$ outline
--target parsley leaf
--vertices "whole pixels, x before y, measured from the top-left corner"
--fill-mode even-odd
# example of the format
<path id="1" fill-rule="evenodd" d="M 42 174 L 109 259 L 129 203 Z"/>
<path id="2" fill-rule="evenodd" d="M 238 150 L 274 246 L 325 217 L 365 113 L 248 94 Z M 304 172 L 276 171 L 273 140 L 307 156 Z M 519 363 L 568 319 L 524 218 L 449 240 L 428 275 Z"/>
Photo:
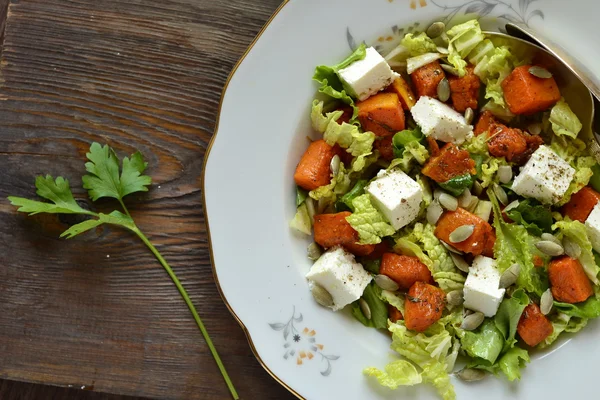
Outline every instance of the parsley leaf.
<path id="1" fill-rule="evenodd" d="M 102 213 L 98 214 L 98 219 L 92 219 L 73 225 L 67 230 L 60 235 L 60 237 L 64 237 L 68 239 L 101 225 L 105 223 L 114 225 L 118 225 L 129 229 L 135 231 L 136 227 L 134 221 L 128 216 L 118 211 L 114 211 L 109 214 L 104 214 Z"/>
<path id="2" fill-rule="evenodd" d="M 57 177 L 55 181 L 49 174 L 45 177 L 41 176 L 36 177 L 35 185 L 37 189 L 36 193 L 41 197 L 51 201 L 52 203 L 38 201 L 12 196 L 8 197 L 11 204 L 19 207 L 18 211 L 32 215 L 40 213 L 84 214 L 95 215 L 95 213 L 80 207 L 74 199 L 67 180 L 62 177 Z"/>
<path id="3" fill-rule="evenodd" d="M 151 178 L 143 174 L 147 166 L 140 152 L 136 152 L 130 158 L 124 157 L 122 164 L 122 172 L 119 171 L 119 162 L 115 153 L 108 145 L 102 146 L 97 143 L 93 143 L 90 148 L 90 152 L 86 155 L 89 160 L 85 165 L 89 174 L 83 177 L 83 187 L 88 190 L 90 196 L 93 201 L 103 197 L 108 197 L 116 199 L 120 201 L 127 195 L 135 192 L 148 191 L 147 186 L 151 184 Z"/>

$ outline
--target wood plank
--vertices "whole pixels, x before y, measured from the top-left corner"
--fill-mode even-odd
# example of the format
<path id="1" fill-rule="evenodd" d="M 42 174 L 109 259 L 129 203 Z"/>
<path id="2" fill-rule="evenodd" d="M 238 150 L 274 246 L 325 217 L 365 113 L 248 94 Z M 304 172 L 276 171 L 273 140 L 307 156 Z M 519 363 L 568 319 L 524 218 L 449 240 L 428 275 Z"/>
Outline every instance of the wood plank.
<path id="1" fill-rule="evenodd" d="M 231 68 L 280 1 L 208 0 L 10 0 L 0 68 L 0 199 L 10 195 L 34 197 L 33 180 L 37 174 L 63 175 L 70 180 L 77 197 L 86 196 L 80 185 L 85 152 L 92 140 L 110 144 L 122 156 L 139 149 L 146 156 L 154 183 L 150 193 L 132 196 L 128 202 L 133 216 L 170 262 L 197 306 L 243 399 L 280 399 L 292 397 L 269 377 L 254 358 L 242 332 L 219 297 L 211 272 L 200 189 L 200 178 L 203 155 L 213 131 L 221 91 Z M 69 241 L 57 239 L 70 220 L 51 216 L 24 217 L 4 200 L 0 202 L 0 305 L 0 378 L 75 387 L 93 387 L 95 391 L 167 399 L 199 399 L 228 398 L 228 392 L 206 346 L 185 305 L 160 265 L 137 239 L 119 229 L 105 228 Z M 115 207 L 114 202 L 102 201 L 89 206 L 103 211 Z"/>

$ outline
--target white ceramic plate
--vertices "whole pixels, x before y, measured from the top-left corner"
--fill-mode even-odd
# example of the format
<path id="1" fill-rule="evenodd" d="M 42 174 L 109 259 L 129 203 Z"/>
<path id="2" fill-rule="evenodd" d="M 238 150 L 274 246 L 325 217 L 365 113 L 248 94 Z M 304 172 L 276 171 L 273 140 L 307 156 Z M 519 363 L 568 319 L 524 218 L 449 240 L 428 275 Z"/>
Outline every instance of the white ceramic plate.
<path id="1" fill-rule="evenodd" d="M 389 348 L 390 338 L 383 333 L 364 327 L 345 312 L 334 313 L 315 304 L 308 290 L 304 276 L 311 266 L 306 254 L 307 239 L 295 235 L 287 226 L 295 211 L 294 169 L 307 144 L 305 136 L 312 135 L 308 111 L 317 87 L 310 80 L 317 64 L 334 64 L 350 53 L 352 42 L 388 46 L 394 44 L 409 30 L 424 30 L 432 21 L 459 18 L 470 12 L 486 15 L 482 23 L 485 29 L 495 29 L 508 21 L 524 22 L 553 39 L 596 71 L 600 61 L 598 21 L 600 1 L 587 0 L 291 0 L 281 7 L 235 70 L 224 92 L 218 124 L 205 166 L 204 189 L 206 213 L 209 224 L 215 277 L 226 302 L 245 330 L 256 356 L 273 377 L 299 397 L 309 399 L 381 399 L 388 398 L 437 399 L 434 390 L 426 385 L 393 391 L 382 388 L 361 374 L 365 366 L 384 366 L 394 355 Z M 600 359 L 598 323 L 592 323 L 572 340 L 564 340 L 548 352 L 534 354 L 520 381 L 512 384 L 502 379 L 491 378 L 475 384 L 464 384 L 454 378 L 458 399 L 532 399 L 599 398 L 595 361 Z"/>

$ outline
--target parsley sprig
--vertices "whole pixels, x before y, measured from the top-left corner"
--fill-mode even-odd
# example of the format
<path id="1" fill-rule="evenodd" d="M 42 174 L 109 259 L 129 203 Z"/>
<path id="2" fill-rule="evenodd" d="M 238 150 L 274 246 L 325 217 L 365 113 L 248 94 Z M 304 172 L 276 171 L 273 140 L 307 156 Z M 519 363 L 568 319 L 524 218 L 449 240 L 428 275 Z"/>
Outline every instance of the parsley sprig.
<path id="1" fill-rule="evenodd" d="M 143 174 L 147 166 L 141 153 L 137 152 L 129 157 L 123 158 L 121 165 L 115 152 L 107 145 L 103 146 L 94 142 L 86 155 L 89 161 L 85 165 L 88 174 L 82 177 L 83 187 L 88 190 L 89 197 L 94 201 L 103 198 L 112 198 L 118 200 L 123 212 L 116 210 L 107 214 L 90 211 L 80 207 L 74 198 L 67 180 L 62 177 L 54 178 L 50 175 L 37 177 L 35 183 L 38 195 L 50 202 L 45 202 L 10 196 L 9 201 L 14 205 L 18 207 L 18 211 L 32 215 L 40 213 L 65 214 L 76 214 L 88 216 L 87 220 L 72 226 L 61 234 L 61 237 L 71 238 L 104 224 L 116 225 L 135 233 L 155 256 L 171 278 L 191 312 L 213 356 L 234 399 L 239 398 L 213 343 L 197 311 L 185 289 L 165 259 L 135 223 L 123 201 L 124 197 L 132 193 L 148 191 L 148 187 L 151 183 L 151 178 Z"/>

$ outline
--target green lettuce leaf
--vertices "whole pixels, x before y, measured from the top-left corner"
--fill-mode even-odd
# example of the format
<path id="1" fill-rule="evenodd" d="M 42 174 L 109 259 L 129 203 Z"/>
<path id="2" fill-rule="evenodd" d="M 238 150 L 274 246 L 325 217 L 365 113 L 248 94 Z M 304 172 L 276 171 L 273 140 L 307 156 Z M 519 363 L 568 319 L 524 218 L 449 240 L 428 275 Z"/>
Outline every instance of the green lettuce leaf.
<path id="1" fill-rule="evenodd" d="M 320 84 L 319 92 L 324 94 L 334 99 L 339 100 L 352 107 L 354 111 L 351 122 L 355 121 L 358 114 L 358 108 L 356 107 L 353 99 L 347 91 L 337 74 L 338 71 L 348 66 L 353 62 L 364 59 L 366 55 L 366 45 L 363 43 L 348 57 L 339 64 L 332 66 L 325 66 L 323 65 L 316 67 L 313 79 Z"/>
<path id="2" fill-rule="evenodd" d="M 592 177 L 590 179 L 589 183 L 592 188 L 597 191 L 600 192 L 600 165 L 596 163 L 591 168 L 591 169 L 593 173 Z"/>
<path id="3" fill-rule="evenodd" d="M 392 389 L 396 389 L 400 386 L 411 386 L 422 383 L 422 379 L 421 375 L 413 364 L 405 360 L 396 360 L 385 366 L 385 372 L 373 367 L 366 368 L 363 372 L 366 376 L 370 376 L 375 377 L 382 386 Z"/>
<path id="4" fill-rule="evenodd" d="M 553 132 L 557 135 L 564 135 L 572 138 L 576 138 L 582 128 L 582 124 L 576 115 L 571 109 L 564 99 L 562 97 L 561 100 L 551 109 L 549 121 L 551 124 Z"/>
<path id="5" fill-rule="evenodd" d="M 366 301 L 371 312 L 371 318 L 367 319 L 363 313 L 358 301 L 352 303 L 351 310 L 354 317 L 367 327 L 373 327 L 379 329 L 387 329 L 388 313 L 387 306 L 381 298 L 381 294 L 382 290 L 372 281 L 365 289 L 361 298 Z"/>
<path id="6" fill-rule="evenodd" d="M 510 219 L 525 227 L 529 233 L 538 237 L 542 235 L 545 232 L 551 233 L 553 221 L 552 214 L 549 208 L 545 207 L 535 200 L 530 199 L 520 200 L 517 207 L 512 208 L 506 213 Z"/>
<path id="7" fill-rule="evenodd" d="M 581 156 L 588 156 L 587 151 L 587 147 L 585 142 L 577 138 L 573 139 L 569 137 L 564 136 L 554 135 L 551 140 L 550 148 L 554 151 L 562 158 L 570 164 L 573 165 L 577 158 Z"/>
<path id="8" fill-rule="evenodd" d="M 517 281 L 517 287 L 525 289 L 528 292 L 534 293 L 540 296 L 548 287 L 547 278 L 534 266 L 533 261 L 534 255 L 540 255 L 534 244 L 534 237 L 529 234 L 524 226 L 513 224 L 508 224 L 504 222 L 497 198 L 492 190 L 488 189 L 487 193 L 493 205 L 494 217 L 494 226 L 496 230 L 496 242 L 494 248 L 494 254 L 497 261 L 497 267 L 501 273 L 509 268 L 512 264 L 517 263 L 521 266 L 521 272 Z"/>
<path id="9" fill-rule="evenodd" d="M 559 229 L 559 234 L 556 236 L 561 239 L 565 236 L 578 244 L 581 249 L 581 254 L 578 259 L 589 279 L 596 285 L 600 285 L 600 281 L 597 276 L 600 272 L 600 268 L 596 263 L 591 243 L 588 237 L 585 225 L 578 221 L 568 221 L 564 220 L 555 223 L 552 227 L 552 229 Z"/>
<path id="10" fill-rule="evenodd" d="M 381 300 L 386 303 L 391 305 L 397 309 L 404 315 L 405 305 L 405 300 L 404 296 L 395 293 L 387 290 L 382 290 L 380 296 Z"/>
<path id="11" fill-rule="evenodd" d="M 401 45 L 405 47 L 409 53 L 410 57 L 418 56 L 427 53 L 437 53 L 437 46 L 432 39 L 428 37 L 425 33 L 421 33 L 415 36 L 413 33 L 407 33 L 401 41 Z"/>
<path id="12" fill-rule="evenodd" d="M 350 174 L 346 170 L 342 162 L 340 165 L 338 174 L 331 179 L 330 184 L 322 186 L 309 192 L 309 196 L 315 200 L 323 201 L 326 205 L 335 203 L 338 197 L 343 195 L 349 191 L 351 187 L 351 182 L 352 182 Z"/>
<path id="13" fill-rule="evenodd" d="M 505 342 L 502 334 L 496 326 L 494 320 L 490 319 L 486 319 L 480 327 L 473 331 L 464 331 L 460 334 L 461 346 L 466 353 L 477 360 L 484 360 L 491 365 L 493 365 L 504 348 Z"/>
<path id="14" fill-rule="evenodd" d="M 297 187 L 296 190 L 296 205 L 297 207 L 301 205 L 306 199 L 308 195 L 308 192 L 305 190 L 299 187 Z"/>
<path id="15" fill-rule="evenodd" d="M 553 332 L 541 343 L 536 347 L 541 348 L 545 348 L 554 343 L 563 332 L 575 333 L 582 329 L 587 325 L 588 319 L 586 318 L 573 317 L 562 312 L 558 312 L 548 316 L 553 326 Z"/>
<path id="16" fill-rule="evenodd" d="M 447 358 L 453 349 L 452 337 L 446 328 L 444 323 L 440 320 L 423 333 L 418 333 L 408 330 L 405 326 L 403 320 L 393 324 L 390 324 L 389 329 L 392 334 L 392 341 L 391 348 L 411 362 L 415 364 L 422 369 L 421 376 L 424 382 L 431 383 L 438 391 L 441 397 L 445 400 L 453 400 L 457 398 L 447 370 Z"/>
<path id="17" fill-rule="evenodd" d="M 437 184 L 443 189 L 455 196 L 461 195 L 466 189 L 470 189 L 473 184 L 473 177 L 469 174 L 459 176 L 455 177 L 447 181 L 442 183 Z"/>
<path id="18" fill-rule="evenodd" d="M 480 43 L 484 41 L 485 37 L 481 29 L 477 20 L 471 20 L 455 26 L 446 32 L 449 38 L 450 38 L 448 50 L 449 50 L 448 60 L 457 70 L 460 76 L 464 76 L 466 73 L 466 61 L 464 60 Z"/>
<path id="19" fill-rule="evenodd" d="M 414 129 L 406 129 L 395 134 L 392 139 L 393 148 L 395 157 L 402 157 L 403 152 L 406 145 L 412 142 L 422 142 L 424 136 L 422 132 L 418 126 Z"/>
<path id="20" fill-rule="evenodd" d="M 503 336 L 505 341 L 503 351 L 504 352 L 513 347 L 516 342 L 515 336 L 517 331 L 517 326 L 524 309 L 529 303 L 529 298 L 522 289 L 517 289 L 513 294 L 511 298 L 505 298 L 500 305 L 497 313 L 494 318 L 494 322 L 496 327 Z"/>
<path id="21" fill-rule="evenodd" d="M 384 218 L 372 204 L 368 193 L 355 198 L 352 202 L 355 211 L 349 216 L 345 218 L 348 222 L 359 234 L 361 244 L 377 244 L 381 242 L 381 237 L 394 235 L 395 231 L 392 226 L 388 224 Z"/>
<path id="22" fill-rule="evenodd" d="M 600 300 L 596 296 L 592 296 L 586 301 L 581 303 L 573 304 L 558 302 L 554 301 L 554 306 L 558 311 L 563 313 L 569 316 L 574 317 L 586 319 L 591 319 L 596 318 L 600 316 Z"/>
<path id="23" fill-rule="evenodd" d="M 486 85 L 485 98 L 497 105 L 505 108 L 505 104 L 503 92 L 501 85 L 505 78 L 509 75 L 516 64 L 516 60 L 507 46 L 496 47 L 490 57 L 485 56 L 483 61 L 476 65 L 474 72 L 479 76 Z"/>
<path id="24" fill-rule="evenodd" d="M 399 168 L 406 173 L 409 173 L 415 164 L 416 161 L 419 165 L 423 165 L 429 157 L 429 153 L 426 147 L 417 141 L 413 141 L 406 144 L 403 149 L 399 158 L 393 159 L 387 169 L 391 170 L 395 168 Z M 397 154 L 395 148 L 394 150 L 395 154 Z"/>
<path id="25" fill-rule="evenodd" d="M 520 370 L 525 367 L 526 363 L 530 363 L 530 358 L 527 350 L 518 347 L 514 347 L 504 354 L 501 357 L 497 364 L 497 368 L 506 376 L 509 381 L 520 380 L 521 376 Z M 495 371 L 489 371 L 497 374 L 499 373 Z"/>
<path id="26" fill-rule="evenodd" d="M 297 209 L 296 213 L 294 217 L 290 223 L 290 227 L 291 227 L 307 235 L 312 235 L 312 222 L 309 216 L 306 204 L 302 203 Z"/>
<path id="27" fill-rule="evenodd" d="M 416 223 L 411 231 L 404 236 L 397 239 L 396 244 L 397 248 L 403 248 L 408 249 L 424 263 L 429 268 L 436 283 L 446 292 L 454 290 L 462 289 L 466 278 L 463 275 L 456 267 L 445 247 L 441 244 L 438 238 L 434 234 L 434 227 L 428 224 Z M 423 248 L 424 252 L 420 249 Z"/>
<path id="28" fill-rule="evenodd" d="M 354 211 L 354 207 L 352 204 L 352 202 L 355 198 L 364 194 L 366 190 L 364 190 L 368 183 L 368 181 L 364 179 L 360 179 L 356 183 L 352 189 L 341 197 L 336 203 L 336 211 L 340 212 L 345 211 Z"/>
<path id="29" fill-rule="evenodd" d="M 574 176 L 564 196 L 557 204 L 559 206 L 563 205 L 569 202 L 572 195 L 576 193 L 584 187 L 587 186 L 594 173 L 592 168 L 597 165 L 595 158 L 590 156 L 581 156 L 576 158 L 576 159 L 572 164 L 576 171 Z"/>

